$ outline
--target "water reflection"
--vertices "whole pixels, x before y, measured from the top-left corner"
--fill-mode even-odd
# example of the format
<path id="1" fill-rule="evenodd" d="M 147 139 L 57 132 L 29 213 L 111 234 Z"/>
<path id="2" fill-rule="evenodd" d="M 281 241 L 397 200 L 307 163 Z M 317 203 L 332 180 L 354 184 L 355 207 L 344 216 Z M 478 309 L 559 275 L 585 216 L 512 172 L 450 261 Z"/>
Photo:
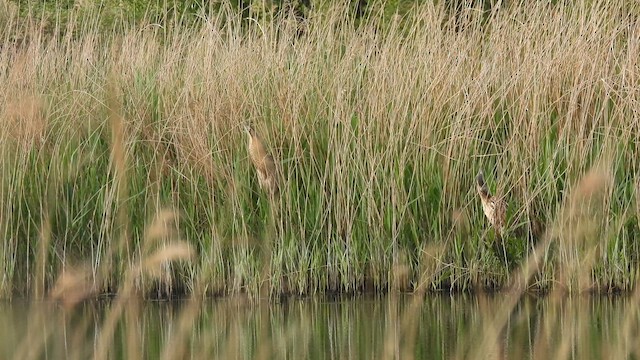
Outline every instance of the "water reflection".
<path id="1" fill-rule="evenodd" d="M 373 297 L 369 296 L 332 299 L 318 298 L 287 301 L 279 304 L 253 303 L 235 298 L 207 300 L 197 309 L 192 309 L 187 301 L 160 302 L 146 301 L 131 301 L 117 322 L 108 358 L 161 358 L 170 340 L 186 326 L 181 357 L 198 359 L 209 358 L 338 359 L 361 358 L 452 358 L 495 357 L 526 358 L 530 357 L 597 358 L 638 350 L 635 342 L 622 336 L 624 326 L 638 326 L 638 310 L 630 298 L 589 296 L 569 298 L 550 298 L 524 297 L 508 315 L 501 331 L 495 333 L 498 340 L 487 347 L 482 342 L 491 333 L 494 319 L 501 312 L 505 295 L 429 295 L 423 298 L 408 296 Z M 29 303 L 25 301 L 0 302 L 0 358 L 83 359 L 93 357 L 98 340 L 104 335 L 106 319 L 111 315 L 112 301 L 90 301 L 68 312 L 53 302 Z M 184 311 L 195 310 L 193 322 L 185 322 Z"/>

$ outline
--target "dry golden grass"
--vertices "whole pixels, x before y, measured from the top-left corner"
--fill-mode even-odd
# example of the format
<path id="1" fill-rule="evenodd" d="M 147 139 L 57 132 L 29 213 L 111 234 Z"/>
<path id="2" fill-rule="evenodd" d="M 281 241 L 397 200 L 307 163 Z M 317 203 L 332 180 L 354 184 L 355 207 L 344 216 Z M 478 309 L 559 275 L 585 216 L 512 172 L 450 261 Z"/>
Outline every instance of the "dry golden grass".
<path id="1" fill-rule="evenodd" d="M 637 5 L 617 0 L 559 4 L 511 4 L 484 15 L 476 7 L 462 10 L 456 26 L 444 6 L 430 3 L 416 7 L 403 18 L 351 20 L 340 5 L 309 16 L 302 36 L 294 22 L 279 18 L 247 21 L 230 12 L 202 19 L 195 25 L 127 26 L 108 32 L 75 23 L 73 34 L 43 33 L 44 25 L 21 26 L 14 20 L 4 23 L 0 61 L 0 141 L 2 186 L 0 192 L 2 295 L 46 292 L 64 270 L 86 263 L 96 293 L 117 291 L 136 265 L 151 269 L 135 280 L 135 289 L 150 293 L 158 281 L 189 292 L 198 286 L 207 294 L 247 293 L 253 297 L 290 293 L 306 294 L 329 291 L 356 292 L 366 289 L 478 289 L 514 283 L 520 288 L 550 289 L 558 282 L 570 292 L 632 290 L 639 256 L 637 140 L 640 136 L 637 51 L 640 47 Z M 492 193 L 507 194 L 509 230 L 528 225 L 530 214 L 536 214 L 547 233 L 508 238 L 508 250 L 526 276 L 518 276 L 487 250 L 489 234 L 473 190 L 475 173 L 485 168 Z M 282 166 L 282 192 L 273 206 L 258 192 L 240 125 L 248 121 L 258 124 L 263 139 Z M 181 242 L 145 249 L 146 221 L 165 206 L 180 213 Z M 171 267 L 162 259 L 185 258 L 195 248 L 199 255 L 190 265 Z M 608 164 L 602 175 L 588 175 L 599 162 Z M 15 35 L 25 35 L 23 42 L 11 42 Z"/>

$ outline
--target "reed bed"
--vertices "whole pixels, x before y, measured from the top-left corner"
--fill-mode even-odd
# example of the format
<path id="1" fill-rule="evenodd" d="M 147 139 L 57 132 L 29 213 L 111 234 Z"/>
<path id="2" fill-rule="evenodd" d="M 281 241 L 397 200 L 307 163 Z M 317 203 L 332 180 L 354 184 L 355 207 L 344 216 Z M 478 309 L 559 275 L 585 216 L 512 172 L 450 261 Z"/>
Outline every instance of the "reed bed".
<path id="1" fill-rule="evenodd" d="M 640 191 L 639 163 L 640 65 L 640 7 L 631 1 L 597 1 L 516 3 L 486 11 L 472 6 L 454 13 L 441 4 L 423 4 L 400 16 L 369 16 L 356 22 L 345 5 L 313 11 L 302 21 L 287 15 L 245 18 L 224 6 L 215 15 L 188 22 L 118 24 L 106 30 L 90 20 L 69 20 L 62 29 L 53 19 L 26 21 L 14 10 L 0 17 L 0 239 L 0 297 L 30 294 L 40 297 L 57 289 L 64 273 L 82 281 L 77 297 L 114 293 L 164 297 L 177 294 L 222 295 L 245 293 L 251 297 L 334 292 L 517 289 L 521 291 L 633 291 L 638 278 Z M 248 155 L 242 125 L 251 121 L 277 161 L 281 176 L 280 195 L 272 200 L 260 190 Z M 508 201 L 508 229 L 502 257 L 491 250 L 496 238 L 483 214 L 475 189 L 475 174 L 483 168 L 492 190 Z"/>

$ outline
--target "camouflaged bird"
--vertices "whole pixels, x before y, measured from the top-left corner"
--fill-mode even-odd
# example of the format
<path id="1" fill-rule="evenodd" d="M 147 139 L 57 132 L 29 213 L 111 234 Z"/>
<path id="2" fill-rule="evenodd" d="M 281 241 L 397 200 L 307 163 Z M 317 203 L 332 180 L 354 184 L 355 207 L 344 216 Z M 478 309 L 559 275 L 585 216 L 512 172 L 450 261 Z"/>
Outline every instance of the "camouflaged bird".
<path id="1" fill-rule="evenodd" d="M 477 191 L 481 199 L 482 207 L 484 213 L 487 218 L 496 231 L 499 238 L 502 238 L 505 229 L 506 221 L 506 205 L 505 201 L 492 195 L 491 194 L 485 182 L 482 170 L 481 169 L 476 178 L 476 185 Z"/>
<path id="2" fill-rule="evenodd" d="M 276 172 L 276 166 L 273 158 L 267 151 L 264 145 L 251 124 L 245 125 L 245 130 L 248 136 L 248 151 L 252 162 L 256 170 L 260 187 L 272 197 L 278 195 L 278 186 Z"/>

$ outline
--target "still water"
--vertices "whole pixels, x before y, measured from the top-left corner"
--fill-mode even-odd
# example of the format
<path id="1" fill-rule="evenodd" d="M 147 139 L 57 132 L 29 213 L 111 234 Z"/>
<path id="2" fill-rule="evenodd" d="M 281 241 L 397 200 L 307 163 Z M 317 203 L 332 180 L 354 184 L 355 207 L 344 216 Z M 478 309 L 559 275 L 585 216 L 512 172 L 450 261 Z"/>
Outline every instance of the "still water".
<path id="1" fill-rule="evenodd" d="M 461 358 L 606 358 L 633 353 L 638 356 L 637 331 L 639 312 L 632 298 L 623 296 L 523 297 L 512 306 L 505 306 L 508 295 L 429 295 L 423 298 L 409 295 L 403 296 L 293 299 L 278 303 L 252 302 L 237 298 L 211 299 L 195 305 L 187 301 L 131 301 L 126 303 L 121 314 L 114 315 L 114 301 L 108 300 L 87 302 L 68 310 L 53 302 L 31 302 L 16 300 L 0 303 L 0 359 L 79 359 L 92 358 L 100 347 L 98 343 L 108 338 L 107 358 L 124 359 L 135 358 L 158 359 L 173 353 L 170 358 L 217 359 L 366 359 L 399 358 L 408 359 Z M 110 320 L 114 320 L 113 337 L 104 337 Z M 496 341 L 484 343 L 493 333 Z"/>

